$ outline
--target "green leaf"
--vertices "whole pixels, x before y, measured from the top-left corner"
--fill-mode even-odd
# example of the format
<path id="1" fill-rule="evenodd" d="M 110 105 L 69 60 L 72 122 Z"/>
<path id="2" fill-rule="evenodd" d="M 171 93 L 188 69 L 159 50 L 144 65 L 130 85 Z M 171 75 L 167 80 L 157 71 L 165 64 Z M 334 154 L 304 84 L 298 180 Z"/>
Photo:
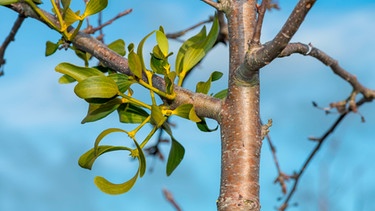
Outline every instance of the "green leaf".
<path id="1" fill-rule="evenodd" d="M 205 118 L 201 118 L 201 121 L 196 123 L 199 130 L 203 131 L 204 132 L 212 132 L 217 130 L 218 128 L 218 126 L 215 127 L 217 128 L 211 129 L 209 128 L 205 120 Z"/>
<path id="2" fill-rule="evenodd" d="M 104 74 L 100 71 L 94 68 L 81 67 L 73 65 L 74 64 L 65 63 L 61 63 L 55 67 L 55 70 L 60 73 L 68 75 L 73 78 L 79 82 L 89 77 L 94 76 L 104 76 Z"/>
<path id="3" fill-rule="evenodd" d="M 142 63 L 141 59 L 137 54 L 132 51 L 131 51 L 128 56 L 128 62 L 129 68 L 133 74 L 137 77 L 141 79 L 142 77 L 142 72 L 143 68 L 142 67 Z"/>
<path id="4" fill-rule="evenodd" d="M 15 3 L 16 3 L 20 0 L 0 0 L 0 5 L 3 5 L 1 6 L 5 5 L 9 5 Z"/>
<path id="5" fill-rule="evenodd" d="M 71 83 L 76 81 L 75 79 L 68 75 L 65 75 L 65 74 L 59 78 L 58 82 L 61 84 L 66 84 Z"/>
<path id="6" fill-rule="evenodd" d="M 207 36 L 205 34 L 205 28 L 202 29 L 201 32 L 196 35 L 192 38 L 185 42 L 181 47 L 176 59 L 176 71 L 180 77 L 184 77 L 188 71 L 190 71 L 207 53 L 212 47 L 216 41 L 219 30 L 219 26 L 217 18 L 215 18 L 212 25 L 211 29 Z"/>
<path id="7" fill-rule="evenodd" d="M 110 98 L 115 96 L 119 91 L 117 85 L 114 80 L 108 77 L 104 76 L 93 76 L 79 82 L 76 86 L 74 90 L 74 91 L 78 97 L 86 99 L 87 98 Z"/>
<path id="8" fill-rule="evenodd" d="M 155 31 L 151 32 L 142 39 L 139 44 L 137 48 L 137 55 L 139 56 L 142 67 L 142 70 L 146 70 L 146 69 L 143 57 L 143 48 L 145 41 L 149 38 L 147 37 L 151 36 L 154 32 Z"/>
<path id="9" fill-rule="evenodd" d="M 159 106 L 155 105 L 152 105 L 151 110 L 151 123 L 157 127 L 158 128 L 163 125 L 163 124 L 166 120 L 168 118 L 164 116 Z"/>
<path id="10" fill-rule="evenodd" d="M 92 57 L 91 54 L 88 53 L 80 50 L 78 49 L 74 49 L 76 55 L 80 58 L 85 62 L 85 66 L 88 66 L 89 61 L 91 58 Z"/>
<path id="11" fill-rule="evenodd" d="M 120 121 L 120 122 L 125 123 L 141 123 L 146 120 L 146 119 L 149 115 L 146 111 L 141 108 L 128 103 L 124 103 L 126 104 L 123 104 L 117 109 Z"/>
<path id="12" fill-rule="evenodd" d="M 108 1 L 109 0 L 90 0 L 87 4 L 84 12 L 83 17 L 84 18 L 91 15 L 95 14 L 101 11 L 105 8 L 107 7 Z"/>
<path id="13" fill-rule="evenodd" d="M 221 99 L 224 99 L 227 95 L 228 89 L 225 89 L 215 94 L 213 97 Z"/>
<path id="14" fill-rule="evenodd" d="M 134 176 L 129 180 L 121 184 L 115 184 L 110 182 L 104 178 L 99 176 L 95 177 L 94 182 L 97 187 L 102 191 L 108 194 L 116 195 L 118 194 L 122 194 L 129 191 L 134 185 L 138 177 L 139 172 L 139 168 L 138 170 Z"/>
<path id="15" fill-rule="evenodd" d="M 45 56 L 49 56 L 56 52 L 59 46 L 58 44 L 48 41 L 46 43 L 46 47 Z"/>
<path id="16" fill-rule="evenodd" d="M 169 49 L 168 39 L 167 39 L 166 35 L 162 32 L 158 30 L 156 32 L 156 39 L 159 47 L 164 56 L 167 57 Z"/>
<path id="17" fill-rule="evenodd" d="M 118 98 L 115 98 L 103 104 L 98 104 L 90 103 L 89 106 L 88 112 L 86 116 L 82 121 L 81 123 L 83 124 L 87 122 L 93 122 L 101 119 L 107 116 L 115 110 L 121 105 L 122 101 L 122 100 Z"/>
<path id="18" fill-rule="evenodd" d="M 222 77 L 223 74 L 220 72 L 215 71 L 215 72 L 212 73 L 209 78 L 206 82 L 198 82 L 196 86 L 196 92 L 206 94 L 208 93 L 211 87 L 211 82 L 218 80 Z"/>
<path id="19" fill-rule="evenodd" d="M 131 149 L 127 147 L 117 146 L 102 145 L 97 147 L 96 150 L 93 148 L 88 151 L 82 155 L 80 157 L 78 161 L 79 166 L 83 168 L 91 170 L 94 163 L 97 158 L 101 155 L 108 152 L 122 150 L 126 150 L 131 151 Z"/>
<path id="20" fill-rule="evenodd" d="M 203 27 L 201 31 L 199 33 L 185 41 L 180 48 L 178 53 L 176 57 L 176 62 L 175 66 L 177 74 L 179 74 L 182 72 L 183 68 L 183 62 L 186 52 L 193 44 L 198 43 L 205 39 L 206 35 L 206 27 Z"/>
<path id="21" fill-rule="evenodd" d="M 183 118 L 185 118 L 195 122 L 200 122 L 201 120 L 196 114 L 194 108 L 195 107 L 191 104 L 184 104 L 182 105 L 181 105 L 174 110 L 173 110 L 172 114 L 179 116 Z"/>
<path id="22" fill-rule="evenodd" d="M 133 139 L 134 143 L 136 146 L 138 152 L 138 156 L 137 157 L 139 161 L 139 173 L 140 177 L 143 177 L 144 173 L 145 175 L 146 167 L 146 161 L 145 156 L 142 149 L 137 142 Z"/>
<path id="23" fill-rule="evenodd" d="M 183 159 L 185 151 L 184 147 L 176 140 L 171 135 L 172 141 L 171 148 L 169 154 L 167 162 L 166 172 L 167 176 L 171 175 L 173 172 Z"/>
<path id="24" fill-rule="evenodd" d="M 109 48 L 117 53 L 122 56 L 125 56 L 126 52 L 125 48 L 125 44 L 124 40 L 120 39 L 119 39 L 117 40 L 116 40 L 109 44 L 108 47 Z"/>
<path id="25" fill-rule="evenodd" d="M 123 74 L 117 73 L 112 73 L 114 74 L 109 74 L 108 77 L 113 79 L 116 83 L 120 92 L 123 93 L 129 89 L 132 84 L 136 82 L 133 78 L 133 77 Z"/>
<path id="26" fill-rule="evenodd" d="M 168 94 L 172 94 L 174 91 L 174 81 L 176 76 L 176 72 L 172 71 L 174 72 L 171 72 L 167 75 L 164 76 L 164 80 L 166 85 L 166 93 Z"/>
<path id="27" fill-rule="evenodd" d="M 64 9 L 67 8 L 69 8 L 71 1 L 72 0 L 61 0 L 62 5 Z"/>
<path id="28" fill-rule="evenodd" d="M 69 26 L 71 25 L 75 22 L 81 19 L 79 15 L 79 12 L 74 12 L 69 8 L 64 8 L 65 12 L 64 13 L 64 18 L 63 18 L 67 28 Z"/>

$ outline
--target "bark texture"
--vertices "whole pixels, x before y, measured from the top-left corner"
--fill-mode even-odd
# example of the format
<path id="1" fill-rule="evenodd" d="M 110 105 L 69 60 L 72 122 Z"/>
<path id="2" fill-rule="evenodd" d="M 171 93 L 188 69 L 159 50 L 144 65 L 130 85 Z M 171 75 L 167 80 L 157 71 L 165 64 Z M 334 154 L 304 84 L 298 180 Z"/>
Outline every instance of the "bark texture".
<path id="1" fill-rule="evenodd" d="M 222 109 L 220 118 L 222 146 L 221 171 L 221 182 L 220 195 L 218 201 L 218 210 L 222 211 L 231 210 L 260 210 L 259 195 L 259 168 L 261 141 L 261 128 L 259 116 L 259 75 L 257 70 L 250 73 L 249 81 L 240 80 L 234 76 L 239 69 L 244 68 L 245 56 L 248 50 L 248 43 L 253 36 L 256 22 L 256 1 L 251 0 L 249 1 L 227 1 L 224 10 L 227 15 L 229 34 L 230 56 L 228 97 L 226 99 Z"/>

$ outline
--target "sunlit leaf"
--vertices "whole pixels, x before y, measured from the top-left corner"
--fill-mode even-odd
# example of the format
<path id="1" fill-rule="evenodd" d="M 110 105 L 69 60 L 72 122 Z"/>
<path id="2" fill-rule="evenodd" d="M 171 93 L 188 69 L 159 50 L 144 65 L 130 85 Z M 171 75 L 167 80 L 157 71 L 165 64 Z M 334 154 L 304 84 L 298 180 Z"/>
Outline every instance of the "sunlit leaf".
<path id="1" fill-rule="evenodd" d="M 59 46 L 58 44 L 48 41 L 46 43 L 46 47 L 45 56 L 49 56 L 56 52 Z"/>
<path id="2" fill-rule="evenodd" d="M 91 170 L 94 163 L 97 158 L 101 155 L 105 153 L 113 151 L 124 150 L 131 151 L 131 149 L 127 147 L 119 146 L 112 146 L 106 145 L 102 145 L 97 147 L 96 152 L 94 148 L 91 149 L 82 155 L 80 157 L 78 161 L 79 166 L 83 168 Z"/>
<path id="3" fill-rule="evenodd" d="M 164 80 L 166 84 L 166 93 L 168 94 L 172 94 L 174 91 L 174 81 L 176 77 L 176 72 L 172 71 L 174 72 L 171 72 L 167 75 L 164 76 Z"/>
<path id="4" fill-rule="evenodd" d="M 108 44 L 108 48 L 109 48 L 117 53 L 122 56 L 125 56 L 126 52 L 125 48 L 125 44 L 124 40 L 120 39 L 113 41 L 112 43 Z"/>
<path id="5" fill-rule="evenodd" d="M 176 61 L 176 71 L 180 77 L 184 77 L 188 71 L 190 71 L 207 53 L 212 47 L 216 41 L 219 30 L 218 20 L 215 18 L 212 25 L 211 29 L 207 36 L 205 34 L 205 28 L 202 29 L 201 32 L 196 35 L 192 38 L 185 42 L 181 47 L 177 56 Z"/>
<path id="6" fill-rule="evenodd" d="M 144 174 L 146 170 L 146 161 L 145 156 L 142 149 L 136 141 L 134 139 L 134 144 L 136 145 L 138 153 L 139 167 L 139 174 L 141 178 Z"/>
<path id="7" fill-rule="evenodd" d="M 101 11 L 105 8 L 107 7 L 108 1 L 109 0 L 91 0 L 86 4 L 86 8 L 85 11 L 83 15 L 84 18 L 91 15 L 95 14 Z"/>
<path id="8" fill-rule="evenodd" d="M 196 92 L 206 94 L 208 93 L 211 87 L 211 82 L 218 80 L 222 77 L 223 74 L 220 72 L 215 71 L 215 72 L 212 73 L 209 78 L 206 82 L 198 82 L 196 86 Z"/>
<path id="9" fill-rule="evenodd" d="M 79 82 L 89 77 L 94 76 L 104 76 L 104 74 L 100 71 L 94 68 L 89 68 L 76 66 L 72 64 L 66 63 L 61 63 L 55 67 L 55 70 L 60 73 L 68 75 L 73 78 Z"/>
<path id="10" fill-rule="evenodd" d="M 93 76 L 81 81 L 75 86 L 74 91 L 78 97 L 86 99 L 87 98 L 110 98 L 116 95 L 119 91 L 117 85 L 114 80 L 105 76 Z"/>
<path id="11" fill-rule="evenodd" d="M 0 5 L 9 5 L 15 3 L 16 3 L 20 0 L 0 0 Z"/>
<path id="12" fill-rule="evenodd" d="M 123 104 L 117 109 L 120 121 L 120 122 L 125 123 L 141 123 L 146 120 L 146 119 L 150 114 L 141 108 L 128 103 L 124 104 Z"/>
<path id="13" fill-rule="evenodd" d="M 151 32 L 144 37 L 140 42 L 137 48 L 137 53 L 140 59 L 141 65 L 142 65 L 142 69 L 144 70 L 146 69 L 143 57 L 143 48 L 145 41 L 149 38 L 147 37 L 151 36 L 154 32 L 155 31 Z"/>
<path id="14" fill-rule="evenodd" d="M 174 110 L 173 110 L 172 114 L 179 116 L 183 118 L 185 118 L 195 122 L 200 122 L 201 120 L 196 114 L 194 108 L 195 107 L 191 104 L 184 104 L 182 105 L 181 105 Z"/>
<path id="15" fill-rule="evenodd" d="M 139 172 L 139 168 L 138 170 L 134 176 L 129 180 L 123 183 L 119 184 L 115 184 L 110 182 L 104 178 L 99 176 L 95 177 L 94 182 L 97 187 L 102 191 L 108 194 L 116 195 L 118 194 L 122 194 L 128 192 L 134 185 L 138 177 Z"/>
<path id="16" fill-rule="evenodd" d="M 89 106 L 88 112 L 86 116 L 82 121 L 81 123 L 91 122 L 99 120 L 107 116 L 114 111 L 121 105 L 122 101 L 122 100 L 118 98 L 115 98 L 103 104 L 98 104 L 90 103 Z"/>
<path id="17" fill-rule="evenodd" d="M 64 21 L 66 25 L 66 27 L 70 26 L 70 25 L 79 20 L 80 20 L 80 18 L 78 14 L 74 12 L 69 8 L 66 8 L 65 10 L 64 17 Z M 66 29 L 61 29 L 64 30 Z"/>
<path id="18" fill-rule="evenodd" d="M 155 105 L 152 105 L 151 112 L 151 123 L 157 127 L 159 128 L 159 127 L 163 125 L 163 124 L 166 120 L 168 118 L 164 116 L 159 106 Z"/>
<path id="19" fill-rule="evenodd" d="M 156 31 L 156 39 L 159 47 L 161 51 L 165 57 L 168 55 L 169 47 L 168 40 L 166 36 L 163 32 L 159 31 Z"/>
<path id="20" fill-rule="evenodd" d="M 128 56 L 128 62 L 129 68 L 134 75 L 139 78 L 142 78 L 142 64 L 141 59 L 137 54 L 132 51 L 131 51 Z"/>
<path id="21" fill-rule="evenodd" d="M 175 66 L 177 74 L 180 74 L 183 69 L 183 60 L 185 56 L 186 52 L 193 44 L 201 42 L 205 39 L 206 35 L 206 27 L 204 26 L 200 32 L 194 36 L 185 41 L 180 48 L 178 53 L 176 57 L 176 62 Z"/>
<path id="22" fill-rule="evenodd" d="M 166 172 L 167 176 L 171 175 L 173 172 L 183 159 L 185 151 L 184 147 L 176 140 L 171 135 L 172 140 L 171 144 L 171 148 L 169 154 L 167 162 Z"/>
<path id="23" fill-rule="evenodd" d="M 65 74 L 59 78 L 58 82 L 61 84 L 66 84 L 71 83 L 76 81 L 75 79 L 68 75 L 65 75 Z"/>
<path id="24" fill-rule="evenodd" d="M 129 89 L 132 84 L 136 82 L 133 78 L 133 77 L 123 74 L 118 73 L 115 73 L 108 75 L 108 77 L 113 79 L 116 83 L 120 92 L 123 93 Z"/>

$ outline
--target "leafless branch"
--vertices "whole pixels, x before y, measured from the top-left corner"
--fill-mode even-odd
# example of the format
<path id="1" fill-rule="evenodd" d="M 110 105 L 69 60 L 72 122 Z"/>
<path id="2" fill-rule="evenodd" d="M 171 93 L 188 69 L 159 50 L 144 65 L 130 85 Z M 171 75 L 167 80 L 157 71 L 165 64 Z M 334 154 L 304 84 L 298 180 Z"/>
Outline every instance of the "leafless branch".
<path id="1" fill-rule="evenodd" d="M 215 2 L 211 0 L 202 0 L 203 2 L 217 9 L 218 10 L 220 10 L 221 6 L 220 7 L 220 3 Z"/>
<path id="2" fill-rule="evenodd" d="M 257 6 L 258 14 L 257 19 L 256 26 L 253 37 L 250 43 L 250 45 L 254 45 L 259 46 L 260 44 L 261 31 L 262 29 L 263 21 L 266 10 L 267 9 L 269 4 L 270 4 L 269 0 L 262 0 L 262 2 L 260 6 Z"/>
<path id="3" fill-rule="evenodd" d="M 206 20 L 202 21 L 188 28 L 178 32 L 174 33 L 170 33 L 166 34 L 167 37 L 171 39 L 176 39 L 184 35 L 188 32 L 198 27 L 207 23 L 209 23 L 213 21 L 213 16 L 211 16 Z"/>
<path id="4" fill-rule="evenodd" d="M 308 157 L 302 166 L 298 173 L 297 173 L 293 175 L 294 183 L 291 189 L 283 203 L 279 208 L 279 211 L 285 211 L 291 198 L 294 194 L 296 190 L 299 181 L 302 175 L 310 163 L 321 147 L 326 141 L 329 136 L 330 135 L 331 135 L 341 122 L 349 113 L 353 112 L 353 110 L 349 108 L 348 108 L 346 112 L 342 113 L 332 125 L 320 138 L 316 138 L 317 144 Z M 356 103 L 356 107 L 358 107 L 369 101 L 369 99 L 363 98 Z"/>
<path id="5" fill-rule="evenodd" d="M 291 43 L 286 46 L 286 48 L 280 53 L 279 57 L 283 57 L 288 56 L 294 53 L 298 53 L 304 55 L 312 56 L 320 61 L 324 64 L 330 67 L 333 72 L 346 81 L 353 87 L 354 97 L 356 93 L 361 93 L 365 98 L 370 99 L 375 99 L 375 90 L 368 89 L 364 86 L 358 81 L 357 77 L 351 74 L 339 65 L 339 63 L 334 59 L 322 51 L 314 47 L 310 44 L 308 45 L 300 43 Z M 353 101 L 353 97 L 349 98 Z"/>
<path id="6" fill-rule="evenodd" d="M 23 22 L 26 17 L 22 14 L 19 14 L 9 34 L 4 41 L 0 48 L 0 76 L 4 74 L 3 71 L 3 65 L 4 65 L 6 61 L 4 57 L 5 56 L 5 52 L 10 43 L 10 42 L 14 41 L 16 33 L 17 33 Z"/>
<path id="7" fill-rule="evenodd" d="M 282 51 L 288 44 L 291 39 L 297 31 L 302 23 L 303 23 L 304 19 L 312 7 L 316 0 L 300 0 L 297 4 L 282 28 L 274 38 L 260 47 L 256 46 L 251 46 L 246 56 L 246 60 L 245 67 L 239 68 L 236 72 L 236 78 L 240 80 L 247 81 L 252 80 L 253 72 L 258 70 L 268 64 L 274 59 L 279 56 Z"/>
<path id="8" fill-rule="evenodd" d="M 99 25 L 98 27 L 88 27 L 87 29 L 83 30 L 83 32 L 89 34 L 93 34 L 98 31 L 101 30 L 105 27 L 111 24 L 118 19 L 132 12 L 132 9 L 128 9 L 118 14 L 113 18 L 104 23 Z"/>
<path id="9" fill-rule="evenodd" d="M 182 210 L 179 205 L 178 205 L 174 199 L 174 198 L 171 192 L 166 189 L 163 189 L 163 193 L 167 200 L 176 210 L 176 211 L 180 211 Z"/>

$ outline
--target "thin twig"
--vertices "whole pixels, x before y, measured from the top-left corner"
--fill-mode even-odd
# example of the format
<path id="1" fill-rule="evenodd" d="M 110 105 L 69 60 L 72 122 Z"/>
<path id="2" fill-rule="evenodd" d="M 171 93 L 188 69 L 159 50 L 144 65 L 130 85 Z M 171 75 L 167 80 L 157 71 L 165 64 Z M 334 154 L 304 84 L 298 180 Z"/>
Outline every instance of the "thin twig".
<path id="1" fill-rule="evenodd" d="M 14 41 L 16 33 L 17 33 L 23 22 L 26 17 L 22 14 L 19 14 L 9 34 L 4 41 L 0 48 L 0 76 L 4 74 L 3 69 L 3 65 L 4 65 L 6 61 L 4 57 L 5 56 L 5 52 L 10 43 L 10 42 Z"/>
<path id="2" fill-rule="evenodd" d="M 321 138 L 316 139 L 318 143 L 317 144 L 308 157 L 302 166 L 298 173 L 293 175 L 294 183 L 291 190 L 288 194 L 282 205 L 277 209 L 280 211 L 285 211 L 288 206 L 289 201 L 296 191 L 297 186 L 300 179 L 302 175 L 323 144 L 324 143 L 325 143 L 329 135 L 331 135 L 341 122 L 348 113 L 354 112 L 349 108 L 346 112 L 341 114 L 329 129 L 325 132 Z M 367 102 L 369 102 L 369 100 L 365 98 L 361 98 L 356 104 L 357 108 L 358 107 Z"/>
<path id="3" fill-rule="evenodd" d="M 211 0 L 202 0 L 203 2 L 217 9 L 218 10 L 220 10 L 220 3 L 215 2 Z"/>
<path id="4" fill-rule="evenodd" d="M 96 31 L 101 30 L 106 26 L 110 25 L 111 24 L 116 20 L 132 12 L 132 9 L 128 9 L 120 13 L 113 18 L 102 24 L 97 27 L 90 27 L 82 31 L 85 33 L 90 34 L 94 34 Z"/>
<path id="5" fill-rule="evenodd" d="M 269 1 L 271 0 L 262 0 L 261 6 L 257 7 L 258 11 L 257 22 L 256 21 L 256 26 L 253 37 L 250 43 L 251 47 L 252 45 L 256 45 L 259 46 L 260 45 L 260 41 L 261 33 L 264 17 L 266 10 L 267 9 L 270 2 Z"/>
<path id="6" fill-rule="evenodd" d="M 170 33 L 166 34 L 167 37 L 171 39 L 176 39 L 184 35 L 188 32 L 202 25 L 209 23 L 213 21 L 213 17 L 211 15 L 208 20 L 202 21 L 188 28 L 178 32 L 174 33 Z"/>
<path id="7" fill-rule="evenodd" d="M 164 188 L 163 191 L 163 193 L 167 200 L 176 210 L 176 211 L 180 211 L 182 210 L 179 205 L 178 205 L 174 199 L 174 198 L 171 192 Z"/>
<path id="8" fill-rule="evenodd" d="M 368 89 L 359 82 L 356 76 L 353 75 L 340 66 L 338 62 L 324 52 L 314 47 L 310 44 L 296 43 L 291 43 L 286 46 L 286 48 L 280 53 L 279 57 L 283 57 L 288 56 L 294 53 L 298 53 L 304 55 L 312 56 L 320 61 L 324 64 L 330 67 L 333 72 L 346 81 L 353 87 L 354 91 L 362 94 L 365 98 L 370 99 L 375 99 L 375 90 Z"/>

